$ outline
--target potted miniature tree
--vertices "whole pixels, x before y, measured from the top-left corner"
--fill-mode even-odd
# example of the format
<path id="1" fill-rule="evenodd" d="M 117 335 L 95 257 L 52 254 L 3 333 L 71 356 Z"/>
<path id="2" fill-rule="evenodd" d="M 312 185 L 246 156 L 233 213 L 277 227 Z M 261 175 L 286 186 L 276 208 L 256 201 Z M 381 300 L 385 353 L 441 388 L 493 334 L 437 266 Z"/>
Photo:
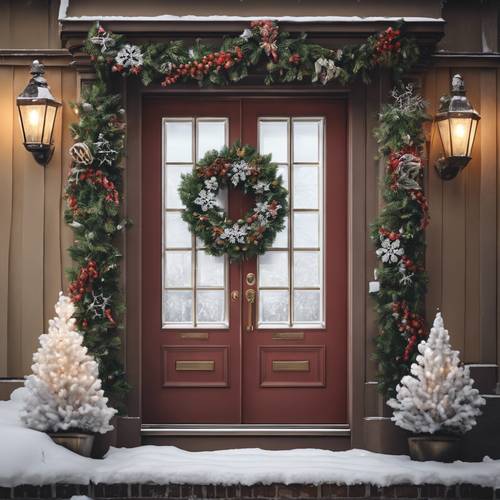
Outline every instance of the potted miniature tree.
<path id="1" fill-rule="evenodd" d="M 87 352 L 87 348 L 82 345 L 83 337 L 76 329 L 74 315 L 74 306 L 70 299 L 61 293 L 55 307 L 56 317 L 49 321 L 49 333 L 40 335 L 40 347 L 33 357 L 32 373 L 26 380 L 25 385 L 28 391 L 20 418 L 29 428 L 48 432 L 55 442 L 85 456 L 90 456 L 95 433 L 103 434 L 113 429 L 109 422 L 117 410 L 107 407 L 108 398 L 104 397 L 98 373 L 98 364 Z"/>
<path id="2" fill-rule="evenodd" d="M 484 405 L 485 401 L 473 386 L 474 381 L 470 378 L 469 368 L 460 364 L 459 352 L 451 349 L 448 332 L 445 328 L 441 314 L 438 312 L 427 340 L 420 343 L 418 347 L 419 354 L 411 367 L 411 375 L 404 376 L 396 390 L 396 397 L 389 400 L 387 404 L 394 410 L 393 421 L 400 427 L 418 435 L 408 438 L 411 459 L 422 461 L 428 460 L 453 461 L 459 457 L 460 436 L 470 430 L 476 423 L 476 417 L 481 414 L 480 406 Z"/>

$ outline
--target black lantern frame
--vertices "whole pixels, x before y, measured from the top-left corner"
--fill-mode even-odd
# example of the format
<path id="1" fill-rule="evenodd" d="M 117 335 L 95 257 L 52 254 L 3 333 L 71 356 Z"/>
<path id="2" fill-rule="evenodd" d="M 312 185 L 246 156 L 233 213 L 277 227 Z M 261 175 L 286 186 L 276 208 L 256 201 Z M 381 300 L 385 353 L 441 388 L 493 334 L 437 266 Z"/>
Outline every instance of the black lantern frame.
<path id="1" fill-rule="evenodd" d="M 480 114 L 474 110 L 466 96 L 464 82 L 460 74 L 456 74 L 452 80 L 452 91 L 450 96 L 441 97 L 439 111 L 435 117 L 435 121 L 444 151 L 444 157 L 438 159 L 435 165 L 438 175 L 444 180 L 452 179 L 471 161 L 471 153 L 477 130 Z"/>
<path id="2" fill-rule="evenodd" d="M 25 148 L 32 153 L 36 161 L 42 166 L 46 166 L 50 160 L 52 156 L 54 148 L 53 143 L 53 134 L 57 113 L 57 109 L 62 105 L 53 96 L 44 76 L 44 65 L 37 60 L 32 63 L 30 72 L 32 76 L 27 86 L 16 99 Z"/>

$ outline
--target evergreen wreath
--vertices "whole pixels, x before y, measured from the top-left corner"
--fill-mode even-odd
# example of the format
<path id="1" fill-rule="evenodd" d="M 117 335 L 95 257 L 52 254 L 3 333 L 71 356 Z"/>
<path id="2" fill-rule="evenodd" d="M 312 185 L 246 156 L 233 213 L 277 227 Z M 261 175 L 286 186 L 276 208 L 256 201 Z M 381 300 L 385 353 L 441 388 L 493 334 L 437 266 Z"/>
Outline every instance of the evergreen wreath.
<path id="1" fill-rule="evenodd" d="M 397 24 L 369 37 L 363 43 L 334 50 L 309 42 L 305 34 L 295 36 L 280 30 L 278 24 L 271 20 L 259 20 L 254 22 L 237 37 L 225 37 L 220 47 L 212 48 L 197 41 L 193 47 L 186 48 L 181 41 L 137 45 L 130 43 L 122 36 L 107 31 L 98 23 L 90 29 L 83 48 L 90 58 L 96 73 L 96 81 L 83 90 L 82 101 L 75 105 L 80 122 L 71 126 L 75 144 L 70 152 L 72 161 L 66 186 L 67 209 L 65 219 L 75 232 L 75 240 L 69 251 L 74 263 L 68 274 L 71 281 L 69 289 L 79 330 L 84 333 L 84 343 L 99 363 L 99 373 L 106 394 L 118 409 L 128 389 L 120 353 L 121 316 L 124 309 L 119 283 L 121 254 L 116 237 L 128 225 L 121 213 L 122 193 L 122 174 L 121 159 L 124 154 L 125 114 L 114 76 L 139 77 L 145 86 L 157 82 L 167 87 L 173 84 L 195 82 L 202 86 L 221 86 L 244 80 L 251 71 L 263 74 L 265 84 L 310 81 L 323 86 L 335 80 L 344 85 L 358 78 L 369 84 L 373 74 L 380 69 L 390 70 L 396 82 L 419 61 L 419 49 L 414 39 L 404 33 L 404 23 Z M 395 327 L 382 302 L 389 301 L 389 293 L 381 292 L 379 322 L 381 331 L 378 353 L 383 390 L 396 385 L 394 371 L 385 368 L 393 363 L 399 363 L 406 344 L 402 341 L 393 342 Z M 381 115 L 381 129 L 389 128 L 382 142 L 387 145 L 392 141 L 401 144 L 401 131 L 394 127 L 391 113 Z M 266 229 L 260 243 L 252 251 L 257 253 L 272 243 L 271 229 Z M 425 290 L 416 279 L 413 289 L 414 302 L 422 303 Z M 423 238 L 419 236 L 411 245 L 419 255 L 423 252 Z M 229 252 L 235 260 L 245 253 L 235 247 Z M 382 273 L 381 284 L 396 288 L 394 280 L 385 281 Z M 281 226 L 274 220 L 271 225 L 276 232 Z M 411 195 L 416 203 L 418 191 L 413 191 Z M 397 302 L 404 311 L 407 303 Z M 397 227 L 396 223 L 384 227 Z M 390 146 L 396 153 L 399 148 Z"/>
<path id="2" fill-rule="evenodd" d="M 230 148 L 226 147 L 219 151 L 209 151 L 198 163 L 191 174 L 184 175 L 179 189 L 180 197 L 186 208 L 182 217 L 189 225 L 192 232 L 204 242 L 206 252 L 212 255 L 228 255 L 231 261 L 245 260 L 263 253 L 270 248 L 278 232 L 284 228 L 284 221 L 287 211 L 287 191 L 283 186 L 282 176 L 276 176 L 278 166 L 271 162 L 271 155 L 261 156 L 253 147 L 236 142 Z M 256 203 L 243 217 L 235 221 L 229 219 L 223 209 L 217 205 L 216 197 L 221 188 L 236 188 L 247 194 L 255 197 Z"/>

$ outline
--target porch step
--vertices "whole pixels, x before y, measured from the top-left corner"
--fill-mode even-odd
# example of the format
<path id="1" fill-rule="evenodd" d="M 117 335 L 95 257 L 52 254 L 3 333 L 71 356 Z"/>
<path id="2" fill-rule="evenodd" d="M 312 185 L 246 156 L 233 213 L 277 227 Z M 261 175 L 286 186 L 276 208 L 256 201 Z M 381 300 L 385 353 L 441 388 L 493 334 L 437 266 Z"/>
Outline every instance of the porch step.
<path id="1" fill-rule="evenodd" d="M 158 425 L 144 424 L 141 429 L 141 440 L 143 445 L 162 445 L 175 446 L 190 451 L 207 451 L 224 449 L 257 447 L 267 449 L 317 448 L 340 451 L 351 449 L 350 429 L 348 425 L 327 426 L 323 425 L 184 425 Z"/>

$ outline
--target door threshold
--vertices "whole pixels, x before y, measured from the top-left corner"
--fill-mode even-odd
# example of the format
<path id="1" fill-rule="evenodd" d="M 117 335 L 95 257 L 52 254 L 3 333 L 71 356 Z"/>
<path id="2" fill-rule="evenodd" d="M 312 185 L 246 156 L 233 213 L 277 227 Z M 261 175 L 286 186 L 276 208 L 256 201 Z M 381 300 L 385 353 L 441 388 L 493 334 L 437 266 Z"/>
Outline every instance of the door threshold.
<path id="1" fill-rule="evenodd" d="M 148 436 L 237 436 L 327 436 L 350 437 L 351 431 L 348 424 L 301 424 L 297 425 L 291 424 L 143 424 L 141 427 L 141 436 Z"/>

